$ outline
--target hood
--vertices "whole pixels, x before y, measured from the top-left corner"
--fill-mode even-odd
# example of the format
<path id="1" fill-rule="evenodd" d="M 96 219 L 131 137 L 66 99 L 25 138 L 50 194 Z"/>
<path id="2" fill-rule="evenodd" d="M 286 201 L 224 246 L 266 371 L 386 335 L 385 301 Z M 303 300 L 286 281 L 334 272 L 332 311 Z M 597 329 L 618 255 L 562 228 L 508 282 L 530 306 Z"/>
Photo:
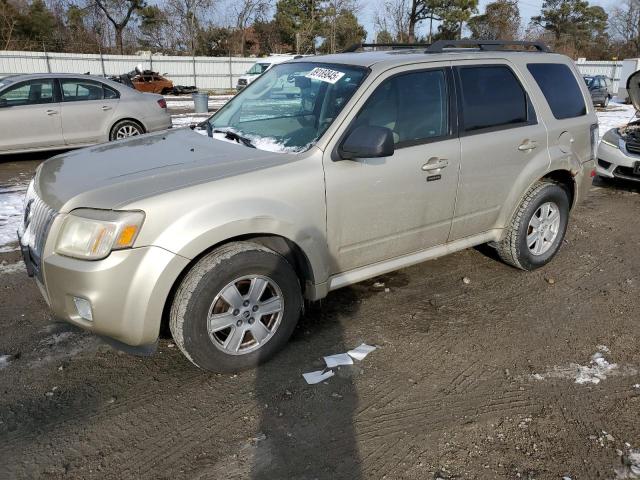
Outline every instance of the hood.
<path id="1" fill-rule="evenodd" d="M 635 107 L 636 111 L 640 111 L 640 71 L 636 71 L 636 72 L 629 76 L 626 86 L 630 101 L 633 105 Z"/>
<path id="2" fill-rule="evenodd" d="M 187 128 L 146 135 L 69 152 L 52 158 L 42 164 L 37 172 L 35 182 L 36 190 L 45 203 L 60 212 L 66 212 L 79 207 L 114 209 L 136 200 L 159 193 L 290 162 L 297 160 L 297 155 L 269 152 L 203 136 Z"/>

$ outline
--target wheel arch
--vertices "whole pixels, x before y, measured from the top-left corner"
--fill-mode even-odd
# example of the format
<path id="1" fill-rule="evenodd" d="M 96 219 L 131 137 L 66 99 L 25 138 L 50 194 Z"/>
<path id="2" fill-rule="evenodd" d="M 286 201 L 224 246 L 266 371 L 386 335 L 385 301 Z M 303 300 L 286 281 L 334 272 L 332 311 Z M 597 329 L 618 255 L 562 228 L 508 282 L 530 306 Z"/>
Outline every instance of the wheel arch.
<path id="1" fill-rule="evenodd" d="M 177 290 L 183 279 L 195 264 L 202 258 L 214 250 L 224 245 L 235 242 L 246 241 L 250 241 L 261 245 L 270 249 L 284 257 L 291 265 L 294 269 L 299 279 L 303 296 L 315 283 L 315 278 L 312 265 L 307 255 L 297 243 L 281 235 L 268 233 L 254 233 L 240 235 L 223 240 L 209 247 L 201 252 L 191 260 L 174 281 L 163 307 L 161 320 L 160 331 L 162 336 L 170 335 L 169 328 L 169 313 Z"/>
<path id="2" fill-rule="evenodd" d="M 554 170 L 544 175 L 540 180 L 550 180 L 562 186 L 566 189 L 569 196 L 569 202 L 570 208 L 573 208 L 576 198 L 576 183 L 574 177 L 569 170 L 559 169 L 558 170 Z"/>

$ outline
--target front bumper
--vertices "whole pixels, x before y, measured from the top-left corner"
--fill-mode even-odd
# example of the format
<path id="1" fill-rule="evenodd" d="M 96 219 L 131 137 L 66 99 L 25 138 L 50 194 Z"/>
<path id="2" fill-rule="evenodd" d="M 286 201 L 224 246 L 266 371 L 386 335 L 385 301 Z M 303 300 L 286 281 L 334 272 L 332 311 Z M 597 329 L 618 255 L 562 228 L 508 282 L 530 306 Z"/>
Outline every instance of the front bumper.
<path id="1" fill-rule="evenodd" d="M 158 247 L 142 247 L 128 250 L 114 251 L 105 259 L 98 261 L 89 261 L 70 258 L 53 253 L 44 257 L 42 264 L 42 281 L 41 290 L 55 317 L 69 322 L 98 335 L 108 337 L 128 346 L 143 347 L 155 344 L 158 338 L 163 309 L 174 283 L 189 261 L 185 258 Z M 92 321 L 80 317 L 74 302 L 74 296 L 90 301 L 92 312 Z"/>
<path id="2" fill-rule="evenodd" d="M 596 168 L 596 173 L 603 177 L 612 179 L 616 178 L 633 181 L 640 181 L 640 172 L 637 165 L 640 165 L 640 155 L 635 155 L 628 152 L 624 148 L 616 148 L 600 141 L 597 154 L 598 160 Z"/>

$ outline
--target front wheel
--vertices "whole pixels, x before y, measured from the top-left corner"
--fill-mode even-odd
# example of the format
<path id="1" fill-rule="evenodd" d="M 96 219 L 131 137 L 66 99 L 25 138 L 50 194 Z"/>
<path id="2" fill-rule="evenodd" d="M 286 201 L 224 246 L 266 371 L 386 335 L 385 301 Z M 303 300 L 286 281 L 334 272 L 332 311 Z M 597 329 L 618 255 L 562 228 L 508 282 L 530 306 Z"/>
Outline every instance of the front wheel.
<path id="1" fill-rule="evenodd" d="M 507 228 L 507 232 L 505 238 L 497 244 L 497 251 L 502 260 L 515 267 L 525 270 L 533 270 L 546 264 L 553 258 L 560 248 L 567 228 L 569 209 L 569 197 L 565 188 L 557 183 L 549 181 L 540 181 L 529 190 L 522 201 L 511 223 Z"/>
<path id="2" fill-rule="evenodd" d="M 170 329 L 175 342 L 188 359 L 198 367 L 215 372 L 231 372 L 253 367 L 273 356 L 287 342 L 293 331 L 300 315 L 302 307 L 301 288 L 295 271 L 284 257 L 258 244 L 247 242 L 236 242 L 221 247 L 206 255 L 193 266 L 182 281 L 175 295 L 170 312 Z"/>

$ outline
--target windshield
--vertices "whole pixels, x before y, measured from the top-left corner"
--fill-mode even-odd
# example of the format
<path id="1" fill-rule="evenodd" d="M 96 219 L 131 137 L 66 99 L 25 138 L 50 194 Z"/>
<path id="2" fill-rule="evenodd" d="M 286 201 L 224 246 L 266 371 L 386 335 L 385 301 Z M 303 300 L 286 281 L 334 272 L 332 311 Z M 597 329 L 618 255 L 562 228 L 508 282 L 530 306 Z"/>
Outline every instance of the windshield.
<path id="1" fill-rule="evenodd" d="M 265 73 L 239 94 L 217 113 L 208 120 L 213 131 L 231 132 L 248 140 L 254 147 L 264 150 L 293 153 L 304 151 L 320 138 L 331 124 L 366 76 L 368 70 L 362 67 L 316 63 L 296 62 L 277 65 Z"/>
<path id="2" fill-rule="evenodd" d="M 246 74 L 251 75 L 255 75 L 262 74 L 270 65 L 270 63 L 255 63 L 246 73 Z"/>
<path id="3" fill-rule="evenodd" d="M 595 79 L 594 77 L 588 76 L 584 76 L 585 84 L 586 82 L 587 86 L 591 86 Z"/>

